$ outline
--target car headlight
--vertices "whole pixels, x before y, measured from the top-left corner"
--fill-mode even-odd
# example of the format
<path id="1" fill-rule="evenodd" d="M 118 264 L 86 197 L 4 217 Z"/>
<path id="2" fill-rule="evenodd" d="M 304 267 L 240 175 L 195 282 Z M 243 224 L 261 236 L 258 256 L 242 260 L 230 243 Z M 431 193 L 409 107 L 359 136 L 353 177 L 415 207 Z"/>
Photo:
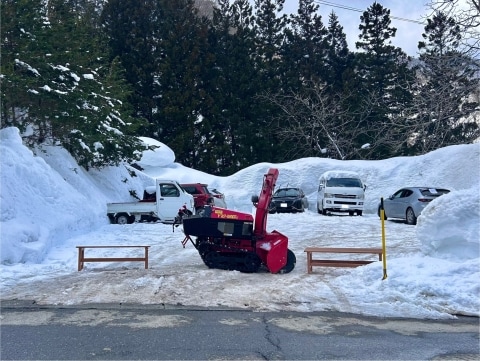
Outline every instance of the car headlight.
<path id="1" fill-rule="evenodd" d="M 362 195 L 357 195 L 357 199 L 364 199 L 364 194 L 360 194 Z"/>
<path id="2" fill-rule="evenodd" d="M 332 198 L 335 196 L 333 194 L 329 193 L 325 193 L 324 196 L 324 198 Z"/>

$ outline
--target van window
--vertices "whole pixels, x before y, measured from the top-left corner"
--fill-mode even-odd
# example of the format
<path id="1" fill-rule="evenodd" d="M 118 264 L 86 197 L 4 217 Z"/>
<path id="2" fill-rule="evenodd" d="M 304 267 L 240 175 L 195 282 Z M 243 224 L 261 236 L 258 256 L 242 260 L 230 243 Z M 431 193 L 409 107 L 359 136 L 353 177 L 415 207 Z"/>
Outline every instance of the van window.
<path id="1" fill-rule="evenodd" d="M 360 180 L 361 179 L 353 178 L 331 178 L 327 180 L 327 186 L 330 187 L 357 187 L 362 188 L 362 184 Z"/>

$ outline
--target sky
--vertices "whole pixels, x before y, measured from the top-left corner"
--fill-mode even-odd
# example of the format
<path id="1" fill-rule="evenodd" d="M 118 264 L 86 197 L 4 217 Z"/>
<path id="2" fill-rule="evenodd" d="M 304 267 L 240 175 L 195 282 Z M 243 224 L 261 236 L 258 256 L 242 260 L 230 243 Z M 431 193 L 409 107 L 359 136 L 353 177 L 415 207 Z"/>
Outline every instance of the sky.
<path id="1" fill-rule="evenodd" d="M 164 304 L 197 307 L 229 307 L 259 311 L 335 311 L 382 317 L 429 319 L 450 319 L 460 315 L 480 317 L 480 144 L 450 146 L 417 157 L 401 157 L 374 161 L 356 160 L 344 161 L 321 158 L 305 158 L 281 164 L 263 163 L 253 165 L 229 176 L 219 177 L 183 166 L 169 147 L 158 140 L 143 138 L 146 143 L 160 146 L 154 151 L 146 151 L 140 163 L 144 168 L 143 172 L 135 171 L 126 164 L 85 172 L 62 147 L 46 147 L 34 153 L 23 145 L 17 128 L 0 129 L 0 207 L 0 300 L 28 300 L 40 305 L 70 305 L 108 303 Z M 288 237 L 289 247 L 296 255 L 296 268 L 288 274 L 271 274 L 265 270 L 252 274 L 206 268 L 192 243 L 182 246 L 183 228 L 160 223 L 110 224 L 106 212 L 106 202 L 132 201 L 130 190 L 140 194 L 144 187 L 154 184 L 154 178 L 175 179 L 181 182 L 204 182 L 225 193 L 228 208 L 252 214 L 251 196 L 260 193 L 264 174 L 272 167 L 279 169 L 277 188 L 287 184 L 301 187 L 308 196 L 310 207 L 306 212 L 297 214 L 273 214 L 268 216 L 267 231 L 277 230 Z M 319 177 L 325 170 L 356 170 L 367 185 L 364 216 L 323 216 L 317 213 L 315 205 Z M 414 226 L 389 219 L 382 224 L 376 213 L 379 200 L 392 194 L 402 186 L 446 187 L 452 191 L 429 203 Z M 312 275 L 306 272 L 305 247 L 382 247 L 382 228 L 385 234 L 387 276 L 384 280 L 383 263 L 378 261 L 356 268 L 314 267 Z M 77 272 L 77 249 L 78 245 L 150 245 L 149 270 L 140 262 L 86 263 L 84 270 Z M 140 256 L 143 250 L 89 249 L 86 256 Z M 369 255 L 349 255 L 370 259 Z"/>
<path id="2" fill-rule="evenodd" d="M 392 44 L 403 49 L 407 55 L 416 57 L 418 49 L 418 42 L 423 40 L 421 36 L 424 30 L 424 26 L 425 18 L 430 12 L 426 6 L 427 0 L 418 0 L 405 2 L 405 0 L 380 0 L 376 2 L 390 10 L 391 22 L 391 26 L 397 28 L 396 38 L 392 39 Z M 360 17 L 374 2 L 373 0 L 331 0 L 329 1 L 316 1 L 320 6 L 319 10 L 323 23 L 327 26 L 329 14 L 333 11 L 337 15 L 340 24 L 344 29 L 349 47 L 352 51 L 356 51 L 354 42 L 358 41 Z M 284 7 L 285 13 L 297 13 L 298 1 L 294 0 L 286 0 Z"/>

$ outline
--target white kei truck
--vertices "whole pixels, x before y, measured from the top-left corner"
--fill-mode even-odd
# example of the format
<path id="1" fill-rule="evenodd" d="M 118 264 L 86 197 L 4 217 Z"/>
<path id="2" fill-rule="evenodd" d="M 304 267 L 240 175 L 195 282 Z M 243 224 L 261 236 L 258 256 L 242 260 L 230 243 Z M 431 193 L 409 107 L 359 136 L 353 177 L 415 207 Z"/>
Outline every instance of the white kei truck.
<path id="1" fill-rule="evenodd" d="M 194 201 L 193 196 L 189 194 L 174 180 L 165 180 L 157 179 L 155 186 L 145 188 L 143 199 L 137 202 L 107 203 L 107 214 L 111 223 L 122 224 L 128 224 L 140 221 L 159 221 L 163 223 L 173 224 L 180 209 L 185 208 L 194 214 Z"/>

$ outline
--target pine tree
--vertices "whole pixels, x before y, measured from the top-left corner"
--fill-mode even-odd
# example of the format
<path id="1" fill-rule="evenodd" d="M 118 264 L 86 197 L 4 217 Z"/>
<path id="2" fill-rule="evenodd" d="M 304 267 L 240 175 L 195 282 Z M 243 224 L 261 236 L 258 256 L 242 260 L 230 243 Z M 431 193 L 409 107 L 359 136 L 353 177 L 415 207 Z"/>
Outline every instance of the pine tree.
<path id="1" fill-rule="evenodd" d="M 327 48 L 326 39 L 327 33 L 321 17 L 318 13 L 319 5 L 315 4 L 313 0 L 300 0 L 297 14 L 291 15 L 290 23 L 290 27 L 285 28 L 287 43 L 283 46 L 282 57 L 282 62 L 286 70 L 281 79 L 286 83 L 284 88 L 296 87 L 290 90 L 296 91 L 304 85 L 310 86 L 311 83 L 324 81 L 327 76 L 325 66 L 325 61 Z M 298 85 L 293 84 L 289 85 L 294 80 Z"/>
<path id="2" fill-rule="evenodd" d="M 33 44 L 37 43 L 42 26 L 42 4 L 38 2 L 8 0 L 2 3 L 1 48 L 2 61 L 1 66 L 1 85 L 2 127 L 15 126 L 19 128 L 21 132 L 25 131 L 28 125 L 25 121 L 29 108 L 37 105 L 37 98 L 34 94 L 38 91 L 33 89 L 37 83 L 37 78 L 41 75 L 31 62 L 39 55 L 34 52 Z"/>
<path id="3" fill-rule="evenodd" d="M 351 79 L 354 79 L 353 69 L 354 59 L 354 55 L 349 50 L 345 34 L 343 28 L 339 23 L 338 18 L 333 11 L 329 16 L 326 40 L 327 38 L 327 53 L 325 61 L 326 63 L 325 67 L 326 67 L 324 78 L 326 84 L 331 87 L 333 92 L 342 92 L 347 86 Z"/>
<path id="4" fill-rule="evenodd" d="M 438 148 L 454 144 L 468 143 L 476 140 L 480 135 L 479 124 L 474 115 L 478 112 L 479 100 L 474 95 L 480 87 L 480 81 L 476 75 L 480 69 L 479 63 L 458 51 L 461 39 L 461 29 L 454 19 L 441 12 L 437 12 L 431 19 L 427 19 L 427 24 L 423 35 L 424 41 L 419 42 L 420 62 L 418 69 L 418 81 L 416 85 L 415 101 L 409 119 L 409 135 L 407 146 L 409 154 L 422 154 Z"/>
<path id="5" fill-rule="evenodd" d="M 104 6 L 101 15 L 102 27 L 108 39 L 110 61 L 118 57 L 126 71 L 126 76 L 134 91 L 129 100 L 133 105 L 136 116 L 146 119 L 149 123 L 153 122 L 154 111 L 155 107 L 153 98 L 157 95 L 155 87 L 158 70 L 158 62 L 161 56 L 161 36 L 158 30 L 166 16 L 161 10 L 159 2 L 155 0 L 138 1 L 126 0 L 108 0 Z"/>
<path id="6" fill-rule="evenodd" d="M 360 18 L 361 19 L 359 40 L 356 44 L 356 48 L 362 50 L 356 57 L 357 61 L 356 68 L 360 86 L 361 102 L 363 110 L 359 112 L 363 116 L 358 125 L 365 131 L 353 141 L 358 151 L 357 156 L 361 157 L 379 159 L 393 155 L 395 151 L 393 147 L 392 138 L 398 136 L 396 132 L 396 123 L 402 120 L 397 117 L 408 105 L 411 100 L 411 95 L 407 90 L 407 82 L 413 75 L 408 66 L 408 56 L 399 48 L 391 45 L 391 39 L 396 35 L 396 28 L 390 26 L 390 11 L 375 1 Z M 367 148 L 361 146 L 365 144 L 371 145 Z"/>
<path id="7" fill-rule="evenodd" d="M 210 101 L 210 96 L 205 90 L 206 84 L 205 73 L 212 63 L 213 59 L 208 49 L 207 37 L 209 21 L 205 18 L 198 16 L 193 0 L 164 0 L 158 2 L 162 12 L 162 18 L 159 24 L 158 37 L 161 41 L 156 52 L 158 58 L 157 77 L 155 87 L 155 113 L 151 129 L 152 134 L 166 143 L 175 151 L 178 161 L 190 167 L 200 169 L 211 167 L 207 142 L 210 136 L 211 120 L 203 111 Z"/>
<path id="8" fill-rule="evenodd" d="M 256 60 L 262 70 L 265 84 L 273 89 L 279 82 L 278 77 L 279 75 L 280 55 L 284 40 L 284 34 L 285 28 L 288 24 L 288 20 L 285 14 L 279 15 L 283 9 L 284 0 L 255 0 L 254 29 L 257 41 L 256 50 Z"/>
<path id="9" fill-rule="evenodd" d="M 266 95 L 277 92 L 281 85 L 282 61 L 281 57 L 284 40 L 285 28 L 288 24 L 288 18 L 282 13 L 284 0 L 254 0 L 254 20 L 252 25 L 256 41 L 254 57 L 259 81 L 257 89 L 259 100 L 256 105 L 256 116 L 254 126 L 256 131 L 253 137 L 248 138 L 249 144 L 254 154 L 253 159 L 266 160 L 274 162 L 285 161 L 282 145 L 275 131 L 280 125 L 277 121 L 280 109 L 267 100 Z"/>
<path id="10" fill-rule="evenodd" d="M 254 153 L 257 128 L 255 124 L 258 116 L 257 108 L 260 101 L 256 96 L 260 83 L 254 61 L 255 39 L 251 26 L 253 19 L 251 6 L 247 0 L 235 0 L 232 4 L 227 0 L 220 0 L 214 14 L 212 26 L 210 30 L 209 43 L 212 51 L 215 55 L 215 63 L 212 69 L 212 80 L 210 84 L 210 92 L 215 99 L 215 107 L 216 111 L 213 116 L 216 145 L 214 149 L 217 161 L 217 173 L 227 175 L 254 163 L 258 156 Z"/>
<path id="11" fill-rule="evenodd" d="M 2 53 L 6 61 L 2 61 L 2 127 L 9 126 L 19 127 L 26 143 L 33 147 L 44 144 L 55 145 L 59 144 L 67 148 L 80 164 L 87 168 L 115 164 L 124 160 L 136 159 L 139 140 L 128 135 L 138 121 L 131 118 L 121 99 L 110 97 L 103 87 L 103 81 L 109 65 L 101 51 L 101 39 L 92 24 L 85 20 L 78 8 L 59 0 L 51 0 L 45 8 L 42 1 L 28 2 L 30 12 L 25 12 L 21 6 L 26 4 L 13 2 L 5 3 L 5 9 L 16 16 L 7 20 L 8 43 L 2 43 Z"/>

